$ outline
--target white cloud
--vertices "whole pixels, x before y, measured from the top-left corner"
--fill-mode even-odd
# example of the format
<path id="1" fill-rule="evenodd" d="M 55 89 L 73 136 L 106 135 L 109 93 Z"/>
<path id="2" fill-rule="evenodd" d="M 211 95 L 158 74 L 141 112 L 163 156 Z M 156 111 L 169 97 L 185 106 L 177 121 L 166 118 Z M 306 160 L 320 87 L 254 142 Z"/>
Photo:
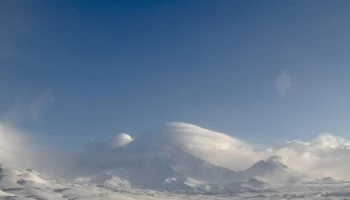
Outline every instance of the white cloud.
<path id="1" fill-rule="evenodd" d="M 112 148 L 114 148 L 123 147 L 127 145 L 131 142 L 133 141 L 133 139 L 130 135 L 123 133 L 116 135 L 113 139 L 110 144 Z"/>
<path id="2" fill-rule="evenodd" d="M 58 151 L 46 146 L 43 146 L 33 143 L 26 132 L 20 128 L 20 124 L 25 121 L 36 121 L 41 120 L 44 115 L 54 101 L 54 97 L 50 89 L 39 93 L 39 95 L 34 95 L 23 88 L 19 90 L 12 108 L 1 116 L 0 123 L 0 164 L 5 164 L 17 167 L 25 167 L 37 169 L 51 175 L 58 175 L 64 170 L 67 165 L 72 163 L 71 157 L 63 151 Z"/>
<path id="3" fill-rule="evenodd" d="M 289 75 L 285 72 L 282 72 L 278 74 L 275 80 L 275 88 L 280 97 L 286 97 L 290 91 L 292 87 L 292 81 Z"/>
<path id="4" fill-rule="evenodd" d="M 348 173 L 348 169 L 350 166 L 350 141 L 340 137 L 328 133 L 326 134 L 322 134 L 317 137 L 310 142 L 292 141 L 286 142 L 275 147 L 271 153 L 278 155 L 282 155 L 288 157 L 287 165 L 294 169 L 307 173 L 311 175 L 322 177 L 323 176 L 331 176 L 335 178 L 341 179 L 345 179 L 350 180 L 350 176 Z"/>

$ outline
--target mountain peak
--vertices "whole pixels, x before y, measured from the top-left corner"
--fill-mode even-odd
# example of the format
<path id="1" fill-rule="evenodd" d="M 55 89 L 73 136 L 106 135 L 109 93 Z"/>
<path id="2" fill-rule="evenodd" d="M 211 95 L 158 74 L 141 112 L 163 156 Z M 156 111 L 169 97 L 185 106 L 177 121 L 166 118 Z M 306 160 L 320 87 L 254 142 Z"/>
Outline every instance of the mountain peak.
<path id="1" fill-rule="evenodd" d="M 278 169 L 289 169 L 287 168 L 289 167 L 282 163 L 283 158 L 280 156 L 272 156 L 265 160 L 261 160 L 254 164 L 251 168 L 254 169 Z"/>
<path id="2" fill-rule="evenodd" d="M 286 159 L 287 158 L 280 156 L 272 156 L 268 158 L 265 161 L 265 163 L 269 163 L 270 165 L 274 165 L 279 166 L 285 168 L 289 168 L 284 164 Z"/>

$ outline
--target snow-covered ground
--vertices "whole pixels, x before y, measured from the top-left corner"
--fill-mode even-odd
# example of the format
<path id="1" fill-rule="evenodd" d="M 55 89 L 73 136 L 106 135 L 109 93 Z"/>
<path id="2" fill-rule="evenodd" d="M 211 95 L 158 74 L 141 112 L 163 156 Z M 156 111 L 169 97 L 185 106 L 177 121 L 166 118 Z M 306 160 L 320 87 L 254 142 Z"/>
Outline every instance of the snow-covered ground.
<path id="1" fill-rule="evenodd" d="M 230 193 L 218 194 L 203 193 L 201 194 L 181 192 L 162 192 L 143 189 L 124 188 L 122 187 L 109 188 L 102 185 L 97 185 L 85 183 L 70 182 L 61 180 L 57 180 L 44 177 L 38 173 L 28 169 L 13 169 L 6 166 L 0 166 L 0 200 L 10 199 L 55 200 L 83 200 L 102 199 L 107 200 L 111 199 L 118 200 L 123 200 L 170 199 L 259 199 L 346 199 L 350 199 L 350 183 L 342 182 L 325 183 L 321 181 L 312 183 L 306 183 L 298 185 L 268 189 L 247 189 L 242 188 L 234 190 Z"/>

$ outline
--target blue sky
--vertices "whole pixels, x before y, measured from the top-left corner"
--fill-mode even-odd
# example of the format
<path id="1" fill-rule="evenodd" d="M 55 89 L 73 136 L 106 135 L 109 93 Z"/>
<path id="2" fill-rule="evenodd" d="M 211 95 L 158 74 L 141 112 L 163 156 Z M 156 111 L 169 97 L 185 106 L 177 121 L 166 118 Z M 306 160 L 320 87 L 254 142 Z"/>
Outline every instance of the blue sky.
<path id="1" fill-rule="evenodd" d="M 301 1 L 205 1 L 96 1 L 4 1 L 0 2 L 0 115 L 5 116 L 15 108 L 16 102 L 28 102 L 21 107 L 32 107 L 33 101 L 39 104 L 40 118 L 35 120 L 23 117 L 16 123 L 45 143 L 55 144 L 65 141 L 69 145 L 77 144 L 92 138 L 103 139 L 120 132 L 126 132 L 136 136 L 168 121 L 183 121 L 229 134 L 254 143 L 269 143 L 287 139 L 308 140 L 323 132 L 330 132 L 350 139 L 350 111 L 350 2 L 346 0 L 328 1 L 317 0 Z M 20 115 L 27 115 L 20 111 L 16 111 Z"/>

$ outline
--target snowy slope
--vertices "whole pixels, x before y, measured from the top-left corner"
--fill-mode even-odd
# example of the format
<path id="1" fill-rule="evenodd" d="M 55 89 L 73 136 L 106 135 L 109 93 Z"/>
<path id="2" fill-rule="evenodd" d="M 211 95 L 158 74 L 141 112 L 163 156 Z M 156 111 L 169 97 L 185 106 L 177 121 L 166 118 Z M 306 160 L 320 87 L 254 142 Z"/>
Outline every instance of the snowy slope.
<path id="1" fill-rule="evenodd" d="M 45 177 L 34 171 L 27 169 L 15 169 L 1 165 L 0 170 L 0 200 L 78 200 L 162 200 L 166 199 L 173 200 L 185 199 L 196 200 L 200 199 L 203 200 L 215 199 L 220 200 L 240 200 L 244 199 L 259 200 L 299 199 L 329 199 L 338 200 L 350 198 L 349 183 L 344 182 L 335 184 L 320 184 L 316 183 L 296 186 L 291 186 L 272 189 L 264 189 L 267 183 L 258 179 L 249 180 L 245 186 L 248 189 L 240 188 L 233 190 L 231 189 L 227 190 L 227 193 L 211 195 L 211 193 L 204 193 L 200 195 L 195 193 L 165 192 L 161 192 L 149 190 L 141 190 L 132 188 L 128 189 L 112 189 L 101 186 L 88 184 L 83 182 L 79 184 L 62 180 L 56 180 Z M 214 191 L 220 191 L 220 188 L 210 184 L 210 189 Z"/>
<path id="2" fill-rule="evenodd" d="M 159 195 L 155 192 L 148 190 L 137 190 L 133 189 L 121 191 L 116 191 L 103 187 L 86 183 L 86 182 L 79 183 L 69 182 L 62 180 L 57 180 L 45 177 L 36 172 L 29 169 L 17 169 L 7 166 L 0 165 L 0 200 L 54 200 L 116 200 L 159 199 L 179 199 L 182 197 L 172 197 L 166 194 L 159 193 Z"/>
<path id="3" fill-rule="evenodd" d="M 189 154 L 184 152 L 177 148 L 174 148 L 172 152 L 168 154 L 166 158 L 170 159 L 169 161 L 171 168 L 186 177 L 200 181 L 211 183 L 223 183 L 232 182 L 236 176 L 236 172 L 213 164 L 208 162 Z"/>
<path id="4" fill-rule="evenodd" d="M 53 199 L 51 200 L 61 199 L 56 192 L 47 188 L 50 183 L 43 178 L 40 174 L 29 169 L 14 169 L 1 165 L 0 166 L 0 198 L 10 199 L 10 197 L 14 198 L 15 196 L 24 197 L 28 199 Z"/>

